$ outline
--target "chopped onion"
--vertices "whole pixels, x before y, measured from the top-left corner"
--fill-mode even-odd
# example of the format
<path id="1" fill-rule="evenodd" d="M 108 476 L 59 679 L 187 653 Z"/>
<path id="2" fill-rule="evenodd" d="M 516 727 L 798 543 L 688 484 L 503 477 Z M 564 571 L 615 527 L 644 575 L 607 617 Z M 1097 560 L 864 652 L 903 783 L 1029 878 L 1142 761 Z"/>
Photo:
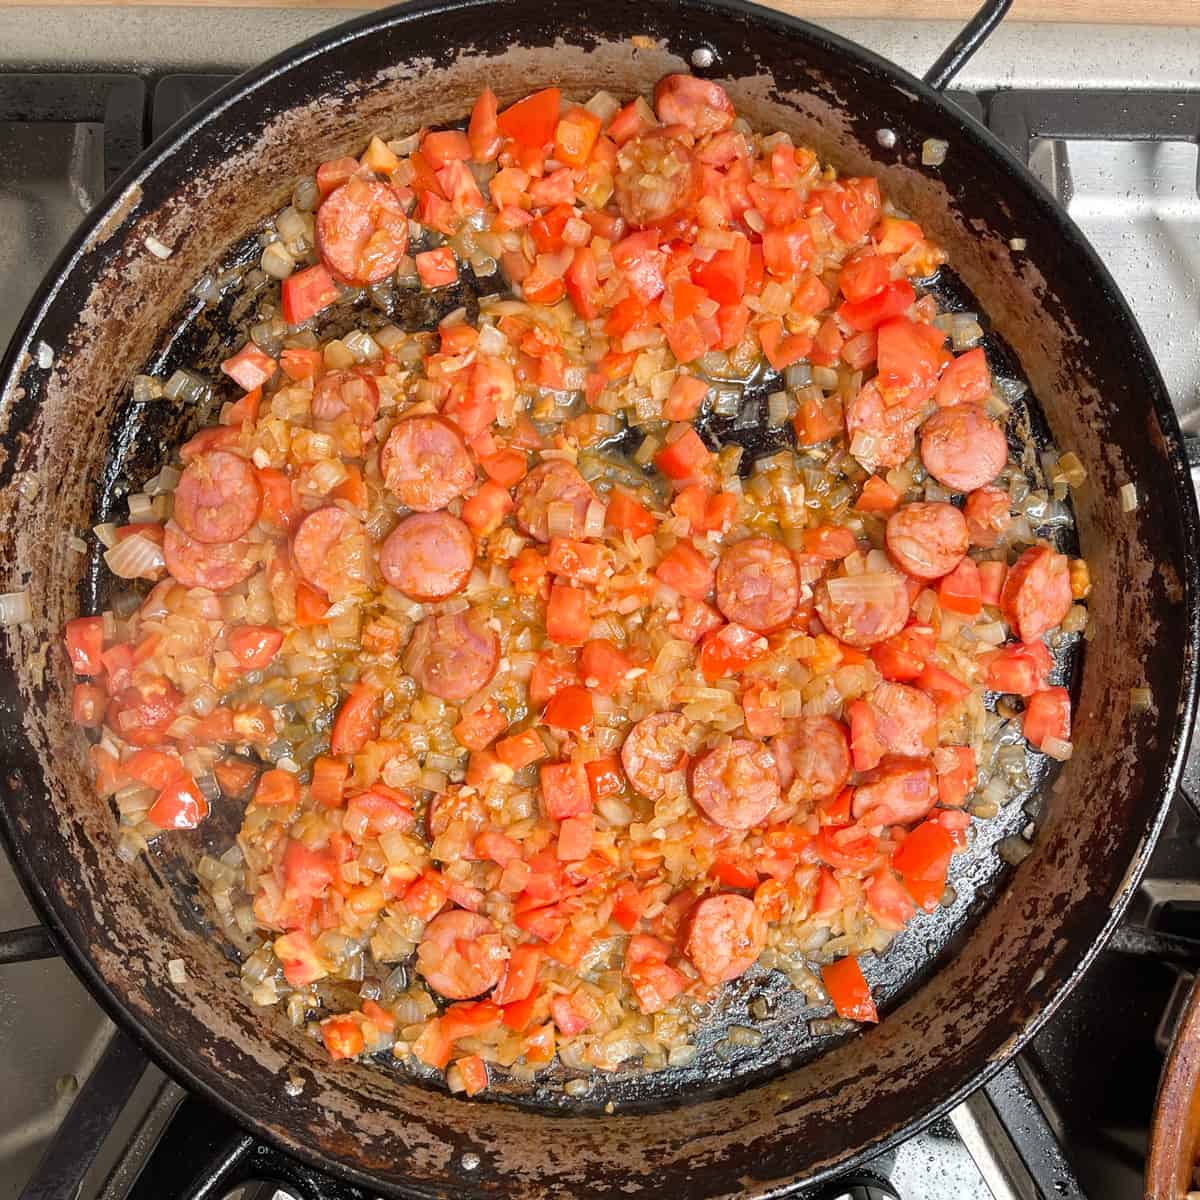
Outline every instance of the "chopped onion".
<path id="1" fill-rule="evenodd" d="M 1135 687 L 1130 689 L 1130 707 L 1132 712 L 1141 712 L 1149 710 L 1152 706 L 1153 698 L 1151 689 L 1146 687 Z"/>
<path id="2" fill-rule="evenodd" d="M 157 257 L 164 260 L 170 258 L 173 253 L 173 248 L 168 246 L 156 237 L 152 235 L 148 235 L 144 240 L 144 244 L 147 250 Z"/>
<path id="3" fill-rule="evenodd" d="M 124 579 L 155 579 L 165 566 L 162 547 L 151 539 L 140 533 L 136 533 L 125 538 L 104 553 L 105 562 L 114 575 Z"/>
<path id="4" fill-rule="evenodd" d="M 922 164 L 928 166 L 940 166 L 945 162 L 950 144 L 945 140 L 930 138 L 922 142 L 921 158 Z"/>
<path id="5" fill-rule="evenodd" d="M 1136 487 L 1133 483 L 1127 482 L 1120 487 L 1119 492 L 1120 503 L 1122 511 L 1127 513 L 1136 510 L 1139 505 L 1139 499 Z"/>
<path id="6" fill-rule="evenodd" d="M 182 985 L 187 982 L 188 976 L 184 960 L 176 958 L 169 960 L 167 965 L 168 975 L 172 983 L 178 985 Z"/>
<path id="7" fill-rule="evenodd" d="M 1064 741 L 1053 736 L 1047 736 L 1043 741 L 1041 748 L 1046 755 L 1059 761 L 1067 761 L 1072 757 L 1073 747 L 1069 741 Z"/>
<path id="8" fill-rule="evenodd" d="M 836 577 L 829 580 L 827 586 L 830 598 L 834 603 L 844 604 L 869 603 L 873 602 L 888 603 L 896 594 L 896 576 L 889 572 L 865 572 L 852 577 Z"/>
<path id="9" fill-rule="evenodd" d="M 33 619 L 28 591 L 23 589 L 19 591 L 0 594 L 0 626 L 10 626 L 29 622 Z"/>

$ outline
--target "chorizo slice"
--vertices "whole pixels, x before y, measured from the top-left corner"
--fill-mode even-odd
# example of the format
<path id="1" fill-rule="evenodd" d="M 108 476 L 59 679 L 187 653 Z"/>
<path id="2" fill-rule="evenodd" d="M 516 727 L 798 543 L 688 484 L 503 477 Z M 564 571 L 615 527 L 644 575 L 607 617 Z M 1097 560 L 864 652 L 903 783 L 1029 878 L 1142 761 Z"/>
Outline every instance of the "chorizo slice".
<path id="1" fill-rule="evenodd" d="M 909 458 L 915 447 L 915 433 L 920 423 L 921 413 L 901 404 L 890 407 L 886 405 L 874 381 L 868 381 L 846 405 L 844 417 L 851 453 L 862 463 L 874 469 L 898 467 Z"/>
<path id="2" fill-rule="evenodd" d="M 262 501 L 261 487 L 252 464 L 239 455 L 223 450 L 211 450 L 192 459 L 181 474 L 174 495 L 174 518 L 185 534 L 199 542 L 213 544 L 234 542 L 250 530 L 258 519 Z"/>
<path id="3" fill-rule="evenodd" d="M 779 774 L 774 754 L 760 742 L 741 738 L 712 749 L 697 761 L 692 769 L 691 794 L 694 803 L 711 822 L 728 829 L 749 829 L 764 822 L 781 799 Z"/>
<path id="4" fill-rule="evenodd" d="M 1072 604 L 1069 559 L 1045 546 L 1035 546 L 1025 551 L 1008 572 L 1002 589 L 1000 607 L 1010 626 L 1023 642 L 1033 642 L 1064 620 Z"/>
<path id="5" fill-rule="evenodd" d="M 757 632 L 767 632 L 786 624 L 793 614 L 799 601 L 799 578 L 795 561 L 787 548 L 771 538 L 749 538 L 726 549 L 721 558 L 716 575 L 717 607 L 729 621 L 743 625 Z"/>
<path id="6" fill-rule="evenodd" d="M 664 132 L 652 131 L 625 143 L 618 155 L 614 184 L 616 203 L 629 226 L 640 228 L 660 223 L 691 206 L 697 197 L 701 178 L 699 167 L 691 151 L 679 139 Z"/>
<path id="7" fill-rule="evenodd" d="M 814 602 L 817 613 L 827 630 L 841 641 L 856 648 L 868 648 L 898 633 L 906 624 L 910 607 L 909 595 L 904 576 L 897 572 L 885 571 L 822 579 L 814 588 Z"/>
<path id="8" fill-rule="evenodd" d="M 356 175 L 329 194 L 318 208 L 315 224 L 317 247 L 324 264 L 337 279 L 352 286 L 365 287 L 383 280 L 395 270 L 408 249 L 408 218 L 401 200 L 389 185 Z"/>
<path id="9" fill-rule="evenodd" d="M 968 493 L 991 483 L 1005 466 L 1008 456 L 1007 442 L 1003 431 L 997 423 L 988 418 L 980 406 L 972 404 L 959 404 L 952 407 L 940 409 L 921 427 L 921 459 L 929 473 L 942 485 L 956 492 Z"/>
<path id="10" fill-rule="evenodd" d="M 844 787 L 851 771 L 851 756 L 847 732 L 843 724 L 832 717 L 822 715 L 796 720 L 771 742 L 777 764 L 781 785 L 792 803 L 812 803 L 833 797 Z"/>
<path id="11" fill-rule="evenodd" d="M 686 760 L 685 743 L 691 723 L 681 714 L 672 712 L 660 712 L 644 718 L 635 724 L 627 735 L 621 749 L 622 766 L 631 785 L 641 794 L 652 800 L 657 800 L 666 793 L 668 776 L 684 767 Z"/>
<path id="12" fill-rule="evenodd" d="M 887 550 L 893 561 L 903 570 L 916 578 L 929 580 L 941 578 L 956 567 L 968 550 L 969 540 L 966 522 L 961 512 L 951 504 L 940 502 L 915 502 L 902 507 L 888 519 L 885 532 Z"/>
<path id="13" fill-rule="evenodd" d="M 443 418 L 432 415 L 419 415 L 400 420 L 391 430 L 380 452 L 380 468 L 386 488 L 405 506 L 417 512 L 439 511 L 474 485 L 476 474 L 469 452 L 458 430 Z"/>
<path id="14" fill-rule="evenodd" d="M 683 125 L 698 138 L 725 130 L 733 124 L 735 117 L 733 104 L 724 89 L 714 82 L 683 74 L 673 74 L 662 77 L 654 89 L 654 107 L 659 120 L 664 125 Z"/>
<path id="15" fill-rule="evenodd" d="M 313 511 L 306 515 L 297 528 L 292 541 L 292 556 L 298 570 L 306 580 L 334 601 L 359 592 L 370 582 L 369 545 L 362 524 L 345 509 L 331 505 Z"/>
<path id="16" fill-rule="evenodd" d="M 481 914 L 455 909 L 437 915 L 426 927 L 417 951 L 417 969 L 431 987 L 443 997 L 454 1000 L 471 999 L 491 990 L 499 980 L 508 953 L 501 933 L 489 919 Z"/>
<path id="17" fill-rule="evenodd" d="M 887 759 L 864 777 L 863 781 L 855 789 L 852 801 L 852 816 L 866 826 L 883 826 L 897 824 L 910 824 L 924 817 L 932 808 L 937 798 L 936 776 L 931 760 Z"/>
<path id="18" fill-rule="evenodd" d="M 866 699 L 875 719 L 876 735 L 882 743 L 887 754 L 910 758 L 920 758 L 931 754 L 937 743 L 937 715 L 935 702 L 930 696 L 914 687 L 894 682 L 883 682 Z"/>
<path id="19" fill-rule="evenodd" d="M 766 934 L 765 923 L 751 899 L 732 893 L 724 893 L 703 898 L 690 911 L 684 929 L 683 952 L 697 969 L 705 983 L 714 985 L 737 978 L 756 962 L 764 947 Z"/>
<path id="20" fill-rule="evenodd" d="M 442 600 L 461 591 L 466 584 L 474 564 L 475 544 L 471 532 L 464 522 L 446 512 L 413 513 L 401 522 L 384 541 L 379 554 L 380 572 L 389 584 L 416 601 L 427 602 Z"/>
<path id="21" fill-rule="evenodd" d="M 592 489 L 575 467 L 560 459 L 538 464 L 520 483 L 516 492 L 516 521 L 521 530 L 541 542 L 550 541 L 550 505 L 562 505 L 561 513 L 570 522 L 570 528 L 558 528 L 561 518 L 555 519 L 555 536 L 578 538 L 583 535 L 589 506 L 596 497 Z"/>
<path id="22" fill-rule="evenodd" d="M 163 551 L 166 567 L 171 576 L 185 587 L 203 587 L 215 592 L 223 592 L 241 582 L 252 574 L 258 564 L 256 549 L 252 543 L 246 541 L 212 544 L 201 543 L 191 538 L 174 522 L 169 522 L 164 530 Z"/>
<path id="23" fill-rule="evenodd" d="M 499 660 L 499 639 L 478 610 L 470 608 L 451 614 L 430 615 L 417 625 L 405 656 L 405 668 L 423 689 L 440 698 L 455 703 L 468 699 L 488 684 L 496 672 Z"/>

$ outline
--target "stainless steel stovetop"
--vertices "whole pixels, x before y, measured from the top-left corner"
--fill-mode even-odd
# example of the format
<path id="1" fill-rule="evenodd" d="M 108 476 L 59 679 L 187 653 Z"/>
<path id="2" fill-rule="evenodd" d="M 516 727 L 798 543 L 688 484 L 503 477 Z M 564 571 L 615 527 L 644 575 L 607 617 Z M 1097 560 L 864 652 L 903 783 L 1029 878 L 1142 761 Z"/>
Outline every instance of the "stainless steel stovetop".
<path id="1" fill-rule="evenodd" d="M 962 103 L 1022 155 L 1092 240 L 1125 292 L 1149 339 L 1187 431 L 1200 434 L 1200 196 L 1197 189 L 1200 130 L 1200 29 L 1007 24 L 998 31 L 955 83 Z M 7 341 L 29 295 L 74 226 L 143 145 L 228 76 L 352 15 L 343 9 L 0 8 L 0 348 Z M 1165 962 L 1108 953 L 1016 1068 L 891 1155 L 841 1194 L 899 1196 L 905 1200 L 1138 1196 L 1149 1102 L 1181 977 Z M 0 1200 L 20 1197 L 48 1146 L 59 1156 L 77 1135 L 78 1106 L 57 1141 L 51 1142 L 81 1085 L 120 1112 L 79 1194 L 114 1200 L 192 1195 L 149 1149 L 183 1120 L 171 1122 L 180 1106 L 209 1133 L 216 1154 L 262 1164 L 249 1173 L 283 1178 L 265 1151 L 136 1059 L 62 961 L 53 959 L 4 965 L 0 957 Z M 1179 800 L 1137 915 L 1148 926 L 1182 933 L 1200 904 L 1200 823 Z M 920 74 L 957 30 L 944 22 L 828 22 L 829 27 Z M 36 923 L 5 859 L 0 855 L 0 932 Z M 286 1195 L 359 1196 L 354 1191 L 325 1191 L 306 1177 Z M 232 1175 L 210 1195 L 225 1196 L 236 1178 Z M 1108 1039 L 1106 1054 L 1094 1054 L 1097 1039 Z M 1146 946 L 1130 937 L 1125 950 Z"/>

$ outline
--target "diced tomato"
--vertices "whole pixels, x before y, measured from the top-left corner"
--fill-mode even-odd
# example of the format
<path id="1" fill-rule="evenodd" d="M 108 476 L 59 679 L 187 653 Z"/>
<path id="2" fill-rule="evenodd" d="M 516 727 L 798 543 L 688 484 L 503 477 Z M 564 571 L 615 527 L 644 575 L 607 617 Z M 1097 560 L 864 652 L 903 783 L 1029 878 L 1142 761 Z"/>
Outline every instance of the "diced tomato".
<path id="1" fill-rule="evenodd" d="M 545 743 L 535 729 L 528 729 L 500 740 L 496 745 L 495 752 L 500 761 L 515 771 L 531 764 L 546 755 Z"/>
<path id="2" fill-rule="evenodd" d="M 458 278 L 458 270 L 453 251 L 447 245 L 434 249 L 421 252 L 414 257 L 419 277 L 424 287 L 435 288 L 454 284 Z"/>
<path id="3" fill-rule="evenodd" d="M 592 937 L 573 925 L 568 924 L 559 935 L 548 943 L 546 949 L 547 954 L 565 966 L 572 967 L 577 966 L 590 946 Z"/>
<path id="4" fill-rule="evenodd" d="M 593 803 L 607 797 L 620 794 L 624 788 L 624 775 L 618 760 L 611 756 L 590 761 L 584 767 Z"/>
<path id="5" fill-rule="evenodd" d="M 899 505 L 900 495 L 880 476 L 872 475 L 864 483 L 856 505 L 859 511 L 890 514 Z"/>
<path id="6" fill-rule="evenodd" d="M 903 404 L 914 408 L 924 403 L 932 394 L 943 363 L 943 345 L 947 334 L 931 325 L 915 323 L 903 317 L 896 317 L 882 323 L 877 330 L 878 346 L 877 354 L 878 370 L 876 383 L 887 405 Z"/>
<path id="7" fill-rule="evenodd" d="M 307 627 L 322 623 L 325 619 L 330 607 L 328 600 L 322 593 L 305 582 L 301 581 L 296 585 L 296 622 L 299 627 Z"/>
<path id="8" fill-rule="evenodd" d="M 570 166 L 584 166 L 587 162 L 601 131 L 601 119 L 584 108 L 574 106 L 559 120 L 554 135 L 554 157 Z"/>
<path id="9" fill-rule="evenodd" d="M 822 400 L 807 398 L 801 402 L 793 424 L 798 444 L 802 446 L 813 446 L 842 434 L 844 427 L 841 406 L 834 397 L 828 397 Z"/>
<path id="10" fill-rule="evenodd" d="M 727 887 L 739 889 L 755 889 L 759 884 L 759 874 L 751 865 L 728 858 L 718 858 L 710 869 L 710 873 Z"/>
<path id="11" fill-rule="evenodd" d="M 686 987 L 686 980 L 666 964 L 671 952 L 671 945 L 659 938 L 644 934 L 634 934 L 627 946 L 623 972 L 630 981 L 642 1012 L 651 1013 L 659 1011 Z M 686 891 L 683 895 L 689 905 L 693 899 Z"/>
<path id="12" fill-rule="evenodd" d="M 557 820 L 591 814 L 591 798 L 585 769 L 581 764 L 569 762 L 544 765 L 540 770 L 540 782 L 547 816 Z"/>
<path id="13" fill-rule="evenodd" d="M 493 742 L 508 727 L 508 720 L 496 702 L 490 699 L 469 713 L 463 716 L 453 729 L 456 739 L 470 750 L 482 750 Z"/>
<path id="14" fill-rule="evenodd" d="M 1007 572 L 1007 566 L 1004 562 L 992 561 L 986 561 L 979 564 L 981 584 L 981 599 L 983 604 L 996 607 L 1000 604 L 1003 585 Z"/>
<path id="15" fill-rule="evenodd" d="M 846 299 L 852 302 L 860 302 L 878 294 L 890 282 L 893 259 L 887 254 L 860 253 L 851 258 L 843 265 L 839 278 L 839 288 Z"/>
<path id="16" fill-rule="evenodd" d="M 892 217 L 883 217 L 872 232 L 872 237 L 880 255 L 902 255 L 925 236 L 920 226 L 913 221 Z"/>
<path id="17" fill-rule="evenodd" d="M 888 319 L 902 315 L 916 300 L 916 293 L 907 280 L 894 280 L 881 291 L 868 299 L 857 302 L 846 301 L 838 307 L 838 316 L 853 330 L 873 330 Z"/>
<path id="18" fill-rule="evenodd" d="M 477 537 L 484 537 L 496 531 L 502 523 L 505 517 L 515 506 L 511 495 L 506 488 L 489 479 L 483 482 L 474 494 L 467 499 L 462 508 L 461 517 Z"/>
<path id="19" fill-rule="evenodd" d="M 565 288 L 579 316 L 585 320 L 593 320 L 599 315 L 602 292 L 599 282 L 595 253 L 590 246 L 583 245 L 577 248 L 564 276 Z"/>
<path id="20" fill-rule="evenodd" d="M 952 360 L 944 370 L 938 383 L 935 395 L 936 402 L 942 408 L 964 403 L 983 403 L 991 393 L 991 376 L 984 350 L 980 347 L 975 347 Z"/>
<path id="21" fill-rule="evenodd" d="M 537 596 L 544 591 L 549 572 L 546 557 L 530 547 L 525 547 L 519 553 L 509 569 L 510 578 L 518 594 L 528 596 Z"/>
<path id="22" fill-rule="evenodd" d="M 903 682 L 917 679 L 924 669 L 926 663 L 933 653 L 936 641 L 934 631 L 928 626 L 912 625 L 873 647 L 870 652 L 871 658 L 886 680 Z"/>
<path id="23" fill-rule="evenodd" d="M 240 669 L 245 671 L 260 670 L 273 660 L 284 640 L 283 632 L 273 627 L 257 625 L 235 626 L 225 638 L 229 649 L 237 660 Z"/>
<path id="24" fill-rule="evenodd" d="M 731 249 L 717 251 L 708 262 L 696 261 L 690 271 L 692 280 L 706 291 L 709 296 L 721 305 L 734 305 L 740 303 L 746 292 L 747 278 L 751 255 L 749 241 L 740 235 Z"/>
<path id="25" fill-rule="evenodd" d="M 757 325 L 757 331 L 764 354 L 772 367 L 777 370 L 782 370 L 808 356 L 812 346 L 812 339 L 805 334 L 797 333 L 784 336 L 781 319 L 775 318 Z"/>
<path id="26" fill-rule="evenodd" d="M 800 220 L 783 228 L 767 229 L 762 236 L 762 249 L 764 266 L 771 274 L 786 278 L 792 278 L 808 270 L 813 260 L 814 250 L 812 235 L 807 222 Z"/>
<path id="27" fill-rule="evenodd" d="M 490 480 L 507 489 L 516 485 L 527 473 L 527 458 L 523 451 L 513 448 L 505 448 L 480 459 L 480 463 Z"/>
<path id="28" fill-rule="evenodd" d="M 525 1060 L 528 1065 L 539 1065 L 550 1062 L 553 1058 L 555 1053 L 555 1040 L 554 1027 L 552 1023 L 548 1022 L 544 1025 L 536 1028 L 527 1035 L 523 1043 Z"/>
<path id="29" fill-rule="evenodd" d="M 854 534 L 849 528 L 839 525 L 823 525 L 804 530 L 803 535 L 803 552 L 831 561 L 838 561 L 854 553 L 858 547 Z"/>
<path id="30" fill-rule="evenodd" d="M 310 785 L 310 794 L 313 801 L 322 807 L 336 809 L 342 807 L 349 765 L 343 760 L 323 755 L 314 760 L 312 768 L 312 781 Z"/>
<path id="31" fill-rule="evenodd" d="M 159 791 L 184 774 L 184 769 L 180 760 L 173 755 L 155 749 L 147 748 L 138 751 L 122 763 L 121 770 L 127 778 Z"/>
<path id="32" fill-rule="evenodd" d="M 977 779 L 975 752 L 970 746 L 943 746 L 936 749 L 933 757 L 937 778 L 940 805 L 956 808 L 962 805 L 967 797 L 976 787 Z"/>
<path id="33" fill-rule="evenodd" d="M 317 167 L 316 180 L 320 194 L 323 197 L 344 184 L 360 170 L 360 164 L 356 158 L 345 156 L 340 158 L 323 162 Z"/>
<path id="34" fill-rule="evenodd" d="M 490 87 L 485 86 L 474 106 L 468 126 L 467 135 L 473 162 L 483 163 L 493 161 L 498 155 L 502 140 L 499 133 L 497 115 L 497 98 Z"/>
<path id="35" fill-rule="evenodd" d="M 368 742 L 378 738 L 380 718 L 379 709 L 381 694 L 378 688 L 364 681 L 360 681 L 354 685 L 339 709 L 331 734 L 331 752 L 336 755 L 350 755 L 359 753 Z"/>
<path id="36" fill-rule="evenodd" d="M 332 277 L 321 263 L 294 273 L 282 281 L 281 288 L 281 307 L 284 320 L 291 326 L 300 325 L 335 302 L 340 294 Z"/>
<path id="37" fill-rule="evenodd" d="M 954 849 L 953 838 L 942 825 L 934 821 L 924 821 L 909 833 L 894 854 L 892 862 L 893 868 L 901 875 L 905 885 L 917 906 L 929 913 L 935 910 L 945 889 L 947 871 Z"/>
<path id="38" fill-rule="evenodd" d="M 278 767 L 265 772 L 260 776 L 254 795 L 254 803 L 259 806 L 294 805 L 299 802 L 300 788 L 297 776 Z"/>
<path id="39" fill-rule="evenodd" d="M 352 1016 L 344 1015 L 328 1018 L 320 1023 L 323 1042 L 332 1059 L 336 1061 L 354 1058 L 364 1051 L 365 1041 L 361 1026 Z"/>
<path id="40" fill-rule="evenodd" d="M 999 692 L 1027 697 L 1046 688 L 1048 676 L 1054 665 L 1052 657 L 1044 642 L 1039 640 L 1031 643 L 1012 643 L 1002 648 L 987 664 L 985 681 L 988 688 Z"/>
<path id="41" fill-rule="evenodd" d="M 500 134 L 530 148 L 541 149 L 554 140 L 559 117 L 561 91 L 556 87 L 551 87 L 525 97 L 499 114 L 497 124 Z"/>
<path id="42" fill-rule="evenodd" d="M 624 682 L 633 665 L 633 661 L 609 639 L 592 639 L 584 644 L 580 657 L 580 672 L 585 683 L 606 695 L 612 695 Z"/>
<path id="43" fill-rule="evenodd" d="M 864 238 L 877 221 L 882 205 L 878 181 L 873 178 L 849 178 L 814 193 L 812 197 L 820 206 L 832 222 L 839 238 L 850 245 Z"/>
<path id="44" fill-rule="evenodd" d="M 1071 734 L 1071 709 L 1069 693 L 1062 687 L 1054 687 L 1037 692 L 1027 700 L 1023 722 L 1023 734 L 1030 745 L 1043 750 L 1046 739 L 1052 737 L 1061 742 L 1069 743 Z"/>
<path id="45" fill-rule="evenodd" d="M 544 705 L 556 691 L 565 686 L 580 682 L 573 659 L 567 658 L 550 651 L 545 651 L 538 657 L 529 681 L 529 700 L 535 705 Z"/>
<path id="46" fill-rule="evenodd" d="M 582 644 L 590 631 L 591 625 L 587 592 L 571 586 L 555 582 L 551 587 L 546 610 L 545 623 L 547 635 L 551 640 L 567 646 Z"/>
<path id="47" fill-rule="evenodd" d="M 241 386 L 247 392 L 253 392 L 271 379 L 276 369 L 276 361 L 259 348 L 254 342 L 248 341 L 237 353 L 222 362 L 221 370 Z"/>
<path id="48" fill-rule="evenodd" d="M 590 813 L 586 816 L 567 818 L 561 821 L 557 846 L 557 855 L 560 860 L 572 862 L 584 860 L 591 851 L 594 833 L 593 821 Z"/>
<path id="49" fill-rule="evenodd" d="M 850 728 L 850 738 L 854 769 L 858 771 L 868 771 L 877 766 L 885 753 L 886 748 L 879 736 L 874 712 L 866 702 L 860 699 L 853 702 L 847 710 L 847 717 Z"/>
<path id="50" fill-rule="evenodd" d="M 747 729 L 752 736 L 762 738 L 775 736 L 783 731 L 783 719 L 779 708 L 775 690 L 764 682 L 754 682 L 745 687 L 741 699 L 741 704 Z"/>
<path id="51" fill-rule="evenodd" d="M 711 683 L 720 678 L 737 673 L 763 655 L 768 649 L 767 638 L 737 623 L 729 623 L 705 636 L 701 645 L 699 664 L 706 680 Z"/>
<path id="52" fill-rule="evenodd" d="M 856 956 L 848 956 L 821 967 L 823 983 L 838 1015 L 845 1019 L 866 1022 L 878 1022 L 878 1014 L 867 983 Z"/>
<path id="53" fill-rule="evenodd" d="M 940 668 L 928 663 L 917 678 L 915 685 L 934 699 L 940 715 L 953 710 L 970 692 L 970 688 L 955 676 Z"/>
<path id="54" fill-rule="evenodd" d="M 709 389 L 708 383 L 696 376 L 681 374 L 673 382 L 663 410 L 664 417 L 671 421 L 690 421 L 696 416 Z"/>
<path id="55" fill-rule="evenodd" d="M 480 1055 L 469 1055 L 457 1060 L 455 1064 L 461 1077 L 464 1091 L 467 1096 L 473 1096 L 486 1089 L 488 1085 L 488 1071 L 486 1062 Z"/>
<path id="56" fill-rule="evenodd" d="M 668 552 L 655 569 L 654 574 L 662 583 L 686 596 L 700 601 L 712 592 L 715 576 L 715 567 L 690 542 L 680 541 Z"/>
<path id="57" fill-rule="evenodd" d="M 871 331 L 865 331 L 854 334 L 844 342 L 841 352 L 842 361 L 854 370 L 863 370 L 876 361 L 878 346 L 877 335 Z"/>
<path id="58" fill-rule="evenodd" d="M 856 826 L 830 826 L 821 827 L 815 842 L 815 849 L 819 859 L 835 869 L 860 870 L 869 866 L 877 857 L 879 850 L 879 840 L 866 830 Z"/>
<path id="59" fill-rule="evenodd" d="M 506 1027 L 516 1032 L 522 1032 L 528 1028 L 533 1018 L 534 1011 L 541 998 L 539 991 L 535 991 L 522 1000 L 509 1003 L 503 1006 L 501 1020 Z"/>
<path id="60" fill-rule="evenodd" d="M 456 130 L 427 132 L 420 144 L 420 152 L 423 159 L 436 171 L 454 161 L 462 161 L 471 157 L 471 147 L 468 135 Z"/>
<path id="61" fill-rule="evenodd" d="M 545 951 L 527 943 L 513 947 L 500 979 L 493 991 L 492 998 L 495 1003 L 504 1006 L 523 1000 L 532 995 L 536 986 L 538 973 Z"/>
<path id="62" fill-rule="evenodd" d="M 103 621 L 101 617 L 80 617 L 68 621 L 65 628 L 66 645 L 72 668 L 77 675 L 94 676 L 104 673 L 105 665 L 102 658 L 103 644 Z"/>
<path id="63" fill-rule="evenodd" d="M 208 802 L 191 775 L 179 774 L 163 786 L 155 802 L 146 814 L 146 819 L 163 830 L 194 829 L 208 816 Z"/>
<path id="64" fill-rule="evenodd" d="M 558 690 L 548 702 L 543 713 L 543 720 L 546 725 L 556 728 L 573 732 L 581 732 L 592 725 L 594 712 L 591 694 L 585 686 L 571 685 Z"/>
<path id="65" fill-rule="evenodd" d="M 618 146 L 653 127 L 654 123 L 653 114 L 644 101 L 635 100 L 626 105 L 616 113 L 609 124 L 607 133 Z"/>
<path id="66" fill-rule="evenodd" d="M 619 531 L 629 532 L 635 539 L 654 532 L 658 524 L 653 514 L 624 489 L 614 486 L 610 494 L 606 511 L 606 525 Z"/>
<path id="67" fill-rule="evenodd" d="M 977 616 L 982 610 L 982 588 L 979 568 L 971 558 L 965 556 L 954 569 L 938 582 L 938 597 L 941 608 L 967 616 Z"/>
<path id="68" fill-rule="evenodd" d="M 694 644 L 707 634 L 721 627 L 724 621 L 720 613 L 710 605 L 700 600 L 685 596 L 680 599 L 679 610 L 679 619 L 668 626 L 668 630 L 674 638 Z"/>
<path id="69" fill-rule="evenodd" d="M 593 585 L 600 583 L 609 560 L 602 546 L 595 543 L 569 538 L 551 537 L 547 564 L 551 572 L 572 582 Z"/>

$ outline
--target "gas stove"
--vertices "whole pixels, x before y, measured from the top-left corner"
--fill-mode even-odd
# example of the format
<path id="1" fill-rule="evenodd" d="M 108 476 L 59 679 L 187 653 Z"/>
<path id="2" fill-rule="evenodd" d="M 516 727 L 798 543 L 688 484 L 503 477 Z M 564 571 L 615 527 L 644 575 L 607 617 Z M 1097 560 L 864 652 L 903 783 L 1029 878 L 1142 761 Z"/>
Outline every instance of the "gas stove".
<path id="1" fill-rule="evenodd" d="M 1126 926 L 1019 1060 L 949 1114 L 853 1175 L 804 1199 L 993 1200 L 1130 1200 L 1141 1195 L 1148 1122 L 1162 1057 L 1182 997 L 1200 956 L 1200 821 L 1186 795 L 1179 796 Z M 1186 432 L 1200 436 L 1200 345 L 1193 332 L 1200 301 L 1200 198 L 1197 188 L 1200 129 L 1200 29 L 1009 24 L 1002 26 L 956 81 L 955 100 L 1020 155 L 1093 241 L 1132 304 L 1166 378 Z M 0 979 L 0 1200 L 256 1200 L 367 1200 L 367 1194 L 288 1159 L 170 1081 L 101 1013 L 40 931 L 6 860 L 0 857 L 0 932 Z M 350 15 L 346 10 L 180 8 L 0 8 L 0 267 L 6 284 L 0 304 L 0 346 L 6 342 L 37 282 L 84 213 L 146 144 L 237 72 Z M 828 27 L 920 73 L 957 30 L 941 22 L 831 21 Z M 1200 799 L 1200 763 L 1188 771 L 1184 790 Z"/>

